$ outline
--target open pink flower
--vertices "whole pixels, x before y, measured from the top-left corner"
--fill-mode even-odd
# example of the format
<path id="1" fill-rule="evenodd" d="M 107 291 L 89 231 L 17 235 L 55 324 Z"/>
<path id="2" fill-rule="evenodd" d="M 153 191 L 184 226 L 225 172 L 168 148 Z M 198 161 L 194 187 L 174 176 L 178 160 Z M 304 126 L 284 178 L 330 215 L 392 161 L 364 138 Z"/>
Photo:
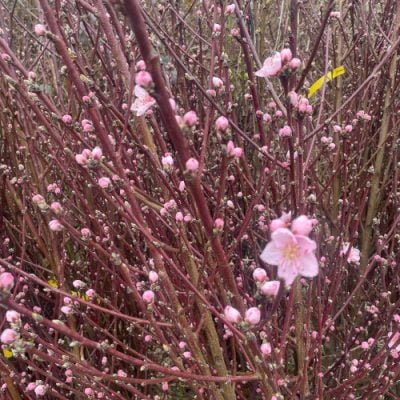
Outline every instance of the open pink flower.
<path id="1" fill-rule="evenodd" d="M 315 277 L 318 273 L 318 262 L 314 253 L 316 246 L 316 242 L 303 235 L 296 235 L 286 228 L 280 228 L 272 233 L 271 240 L 260 255 L 261 260 L 269 264 L 278 266 L 278 277 L 285 280 L 286 286 L 290 286 L 298 275 L 309 277 Z"/>
<path id="2" fill-rule="evenodd" d="M 134 102 L 131 107 L 131 111 L 135 113 L 137 116 L 141 116 L 145 114 L 150 108 L 156 104 L 156 103 L 155 99 L 151 96 L 149 94 L 144 88 L 138 85 L 136 85 L 134 91 L 136 98 Z"/>
<path id="3" fill-rule="evenodd" d="M 255 73 L 256 76 L 261 77 L 266 77 L 277 76 L 280 72 L 282 68 L 282 63 L 281 54 L 277 51 L 273 56 L 269 57 L 265 60 L 262 68 Z"/>
<path id="4" fill-rule="evenodd" d="M 347 255 L 347 262 L 349 263 L 353 263 L 357 265 L 359 265 L 360 261 L 360 250 L 351 246 L 350 243 L 346 242 L 344 242 L 340 253 L 343 257 Z M 350 245 L 351 247 L 350 251 L 349 253 L 349 249 Z"/>

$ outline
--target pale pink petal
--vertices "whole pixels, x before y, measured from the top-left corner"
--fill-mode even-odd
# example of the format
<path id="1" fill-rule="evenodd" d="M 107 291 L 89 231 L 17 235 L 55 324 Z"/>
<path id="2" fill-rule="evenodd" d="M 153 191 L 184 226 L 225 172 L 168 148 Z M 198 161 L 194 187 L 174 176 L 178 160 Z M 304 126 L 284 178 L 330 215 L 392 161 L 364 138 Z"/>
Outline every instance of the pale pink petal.
<path id="1" fill-rule="evenodd" d="M 299 235 L 295 235 L 296 240 L 300 248 L 302 254 L 310 253 L 316 249 L 316 245 L 315 241 L 305 236 Z"/>
<path id="2" fill-rule="evenodd" d="M 276 53 L 272 56 L 267 58 L 264 62 L 263 66 L 260 70 L 256 72 L 256 76 L 265 77 L 275 76 L 280 72 L 282 67 L 282 63 L 280 53 Z"/>
<path id="3" fill-rule="evenodd" d="M 298 272 L 303 276 L 311 278 L 311 277 L 315 277 L 318 273 L 318 262 L 316 256 L 312 252 L 304 254 L 298 258 Z"/>
<path id="4" fill-rule="evenodd" d="M 296 239 L 292 232 L 286 228 L 279 228 L 272 233 L 271 236 L 272 241 L 276 244 L 277 248 L 281 249 L 285 247 L 289 244 L 292 243 L 296 243 Z"/>
<path id="5" fill-rule="evenodd" d="M 262 261 L 271 265 L 278 265 L 281 263 L 282 257 L 282 253 L 280 249 L 278 249 L 274 241 L 270 241 L 264 249 L 260 256 L 260 258 Z"/>
<path id="6" fill-rule="evenodd" d="M 144 88 L 138 85 L 137 84 L 134 88 L 134 95 L 137 97 L 144 97 L 149 94 L 148 93 Z"/>
<path id="7" fill-rule="evenodd" d="M 297 269 L 294 263 L 287 262 L 283 262 L 278 268 L 278 277 L 282 279 L 284 279 L 286 286 L 290 286 L 298 275 Z"/>

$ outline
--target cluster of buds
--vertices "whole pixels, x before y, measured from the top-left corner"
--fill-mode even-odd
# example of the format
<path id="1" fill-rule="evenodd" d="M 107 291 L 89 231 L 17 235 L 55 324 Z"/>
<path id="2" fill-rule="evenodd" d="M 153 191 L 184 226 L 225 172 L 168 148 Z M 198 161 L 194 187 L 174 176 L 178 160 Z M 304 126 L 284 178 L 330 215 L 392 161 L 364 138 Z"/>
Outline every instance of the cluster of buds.
<path id="1" fill-rule="evenodd" d="M 293 57 L 291 50 L 289 48 L 285 48 L 280 52 L 276 52 L 270 57 L 265 60 L 262 68 L 256 72 L 256 76 L 267 78 L 280 75 L 284 72 L 292 72 L 296 70 L 301 66 L 301 62 L 299 58 Z"/>
<path id="2" fill-rule="evenodd" d="M 102 151 L 100 147 L 96 146 L 93 150 L 85 149 L 81 153 L 76 155 L 75 158 L 76 162 L 80 165 L 88 165 L 89 163 L 100 161 L 102 157 Z"/>

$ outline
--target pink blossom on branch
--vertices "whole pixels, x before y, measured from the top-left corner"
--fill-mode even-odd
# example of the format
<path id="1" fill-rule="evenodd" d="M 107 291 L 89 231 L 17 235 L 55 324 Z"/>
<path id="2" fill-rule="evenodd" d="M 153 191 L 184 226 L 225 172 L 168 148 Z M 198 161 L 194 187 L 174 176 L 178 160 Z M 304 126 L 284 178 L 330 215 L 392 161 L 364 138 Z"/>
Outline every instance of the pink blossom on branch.
<path id="1" fill-rule="evenodd" d="M 256 76 L 266 78 L 279 75 L 282 69 L 282 61 L 281 54 L 277 52 L 275 52 L 275 54 L 265 60 L 262 68 L 255 73 Z"/>
<path id="2" fill-rule="evenodd" d="M 318 273 L 318 262 L 314 253 L 317 244 L 314 241 L 303 235 L 296 235 L 286 228 L 280 228 L 272 233 L 271 240 L 260 255 L 260 259 L 264 262 L 278 267 L 278 277 L 284 279 L 286 286 L 290 286 L 298 275 L 306 277 L 315 277 Z"/>

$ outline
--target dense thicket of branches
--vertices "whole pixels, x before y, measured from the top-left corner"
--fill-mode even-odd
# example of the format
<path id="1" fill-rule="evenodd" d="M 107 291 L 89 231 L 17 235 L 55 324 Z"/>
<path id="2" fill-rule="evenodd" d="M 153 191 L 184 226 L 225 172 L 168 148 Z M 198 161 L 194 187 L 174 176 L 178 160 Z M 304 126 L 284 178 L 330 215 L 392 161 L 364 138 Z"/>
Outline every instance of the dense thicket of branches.
<path id="1" fill-rule="evenodd" d="M 17 337 L 4 341 L 0 361 L 0 380 L 5 399 L 70 399 L 91 398 L 118 399 L 400 399 L 399 373 L 400 330 L 399 261 L 399 83 L 400 5 L 397 0 L 355 1 L 262 1 L 176 0 L 172 1 L 46 0 L 0 0 L 0 207 L 1 269 L 14 275 L 15 285 L 11 288 L 0 281 L 0 332 L 11 328 Z M 279 267 L 259 260 L 260 254 L 271 238 L 274 222 L 289 227 L 289 219 L 306 215 L 315 224 L 309 238 L 315 242 L 320 274 L 312 279 L 299 278 L 270 297 L 262 293 L 254 268 L 263 268 L 269 281 L 279 280 Z M 257 78 L 264 59 L 285 48 L 301 62 L 299 68 L 283 63 L 276 76 Z M 313 83 L 342 65 L 346 73 L 332 79 L 326 79 L 311 97 L 308 92 Z M 262 320 L 254 322 L 245 311 L 258 307 Z M 240 313 L 238 322 L 224 308 L 229 305 Z M 156 102 L 146 112 L 146 102 Z"/>

